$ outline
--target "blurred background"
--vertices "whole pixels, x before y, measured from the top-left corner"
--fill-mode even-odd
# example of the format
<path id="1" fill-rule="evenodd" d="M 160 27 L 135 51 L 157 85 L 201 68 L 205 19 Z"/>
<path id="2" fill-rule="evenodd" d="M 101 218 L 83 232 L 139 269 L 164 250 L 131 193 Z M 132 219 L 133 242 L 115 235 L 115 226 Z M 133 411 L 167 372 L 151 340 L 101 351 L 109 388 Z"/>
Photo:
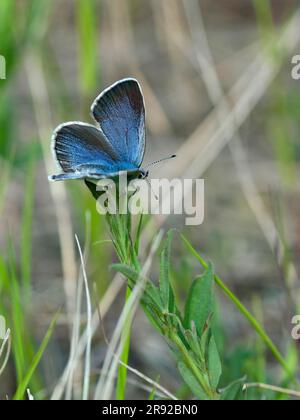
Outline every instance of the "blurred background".
<path id="1" fill-rule="evenodd" d="M 78 182 L 49 184 L 47 176 L 57 171 L 50 152 L 50 140 L 53 129 L 62 122 L 76 120 L 92 122 L 89 112 L 92 101 L 103 89 L 119 79 L 130 76 L 139 79 L 145 97 L 147 117 L 147 163 L 176 152 L 178 159 L 154 169 L 152 177 L 205 178 L 205 221 L 202 226 L 187 228 L 180 216 L 155 219 L 156 227 L 176 227 L 183 230 L 189 239 L 214 265 L 216 271 L 261 322 L 284 354 L 291 369 L 297 369 L 299 350 L 297 343 L 291 339 L 292 317 L 299 312 L 300 295 L 298 278 L 300 245 L 299 159 L 300 82 L 292 79 L 292 57 L 300 52 L 300 10 L 297 0 L 71 0 L 2 0 L 0 4 L 0 53 L 6 60 L 6 79 L 0 80 L 0 312 L 4 315 L 13 334 L 12 349 L 8 365 L 0 377 L 0 398 L 11 397 L 37 349 L 56 311 L 61 308 L 62 313 L 46 352 L 31 382 L 31 390 L 37 398 L 50 398 L 69 360 L 70 336 L 80 261 L 74 237 L 76 232 L 85 251 L 87 273 L 91 285 L 95 283 L 102 302 L 101 309 L 107 336 L 112 333 L 124 302 L 124 286 L 109 268 L 116 258 L 110 243 L 104 219 L 97 214 L 94 201 L 85 186 Z M 224 383 L 247 375 L 250 381 L 277 383 L 285 376 L 242 317 L 227 299 L 219 294 L 219 343 L 225 368 Z M 137 368 L 182 397 L 189 397 L 189 391 L 183 386 L 167 346 L 140 311 L 134 319 L 129 364 Z M 186 291 L 198 269 L 177 240 L 173 250 L 173 277 L 176 294 L 184 302 Z M 98 378 L 107 347 L 99 326 L 93 340 L 92 374 Z M 146 398 L 149 392 L 137 377 L 129 373 L 127 398 Z M 82 381 L 80 360 L 75 374 L 73 398 L 76 398 L 76 384 Z M 152 278 L 156 278 L 158 264 L 153 263 Z"/>

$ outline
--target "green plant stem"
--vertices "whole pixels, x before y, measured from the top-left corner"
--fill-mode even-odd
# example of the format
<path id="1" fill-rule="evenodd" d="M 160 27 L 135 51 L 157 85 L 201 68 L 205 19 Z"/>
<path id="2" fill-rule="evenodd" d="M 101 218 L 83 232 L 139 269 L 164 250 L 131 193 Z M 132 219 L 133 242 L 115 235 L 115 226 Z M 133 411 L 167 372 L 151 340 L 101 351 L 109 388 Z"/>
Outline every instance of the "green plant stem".
<path id="1" fill-rule="evenodd" d="M 130 238 L 130 229 L 131 225 L 130 215 L 122 215 L 118 214 L 114 219 L 108 219 L 114 244 L 118 244 L 116 250 L 120 260 L 124 264 L 129 264 L 130 266 L 134 266 L 134 262 L 131 257 Z M 131 319 L 129 318 L 124 326 L 124 329 L 121 336 L 121 342 L 124 344 L 120 358 L 122 364 L 119 365 L 116 389 L 116 400 L 124 400 L 126 393 L 127 367 L 130 348 L 131 326 Z M 125 302 L 127 302 L 131 294 L 131 290 L 129 286 L 127 286 Z M 115 222 L 117 226 L 113 226 Z"/>
<path id="2" fill-rule="evenodd" d="M 130 346 L 131 326 L 131 322 L 130 317 L 124 326 L 124 329 L 121 338 L 121 340 L 124 344 L 120 360 L 124 363 L 119 365 L 118 371 L 118 375 L 116 389 L 116 400 L 124 400 L 125 398 L 126 391 L 127 369 L 125 365 L 127 365 L 129 356 Z M 127 285 L 126 296 L 126 304 L 131 294 L 131 289 Z"/>
<path id="3" fill-rule="evenodd" d="M 215 399 L 215 395 L 212 391 L 210 386 L 207 382 L 205 378 L 196 365 L 193 360 L 190 356 L 189 353 L 184 345 L 178 335 L 174 334 L 173 333 L 170 337 L 170 338 L 180 351 L 185 361 L 185 362 L 189 367 L 198 381 L 200 385 L 204 391 L 210 399 Z"/>
<path id="4" fill-rule="evenodd" d="M 266 345 L 269 349 L 275 358 L 285 370 L 289 377 L 293 377 L 293 374 L 290 369 L 284 358 L 278 349 L 259 322 L 255 318 L 227 286 L 223 282 L 216 274 L 214 277 L 216 283 L 235 305 L 248 321 L 253 328 L 261 338 Z M 190 251 L 195 257 L 204 269 L 208 269 L 208 265 L 206 262 L 198 253 L 182 234 L 181 236 L 185 244 Z"/>

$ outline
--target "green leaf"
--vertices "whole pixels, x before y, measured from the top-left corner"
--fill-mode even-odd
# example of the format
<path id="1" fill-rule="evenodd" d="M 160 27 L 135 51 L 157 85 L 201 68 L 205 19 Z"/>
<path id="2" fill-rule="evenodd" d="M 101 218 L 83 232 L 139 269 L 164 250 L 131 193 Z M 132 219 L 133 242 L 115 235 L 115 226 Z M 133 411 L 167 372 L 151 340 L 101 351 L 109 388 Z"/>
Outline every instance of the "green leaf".
<path id="1" fill-rule="evenodd" d="M 230 384 L 228 387 L 223 390 L 221 396 L 221 400 L 227 400 L 232 401 L 237 400 L 239 399 L 243 389 L 243 386 L 245 382 L 245 378 L 242 378 Z"/>
<path id="2" fill-rule="evenodd" d="M 193 330 L 188 329 L 187 331 L 186 329 L 184 335 L 188 345 L 200 363 L 204 363 L 204 359 L 203 354 L 200 347 L 197 333 L 194 328 Z"/>
<path id="3" fill-rule="evenodd" d="M 217 388 L 222 372 L 222 366 L 219 354 L 214 337 L 212 335 L 211 337 L 208 348 L 208 368 L 211 386 L 215 389 Z"/>
<path id="4" fill-rule="evenodd" d="M 201 337 L 199 337 L 200 345 L 201 350 L 203 354 L 206 354 L 206 352 L 210 336 L 211 336 L 211 330 L 210 326 L 211 320 L 211 316 L 206 322 L 205 327 L 202 333 Z"/>
<path id="5" fill-rule="evenodd" d="M 207 320 L 211 314 L 213 309 L 213 279 L 214 279 L 212 267 L 210 264 L 208 268 L 202 276 L 195 279 L 190 289 L 185 309 L 184 326 L 187 328 L 191 328 L 191 322 L 194 322 L 199 336 L 201 336 L 203 332 Z"/>
<path id="6" fill-rule="evenodd" d="M 295 376 L 286 362 L 285 358 L 281 354 L 279 350 L 268 335 L 261 324 L 256 319 L 247 309 L 238 298 L 223 282 L 219 276 L 214 275 L 214 282 L 218 285 L 225 295 L 229 298 L 242 314 L 248 321 L 252 327 L 257 333 L 272 353 L 275 358 L 281 365 L 290 377 L 294 377 Z M 207 269 L 208 265 L 206 262 L 185 237 L 181 235 L 183 241 L 189 251 L 197 260 L 203 268 Z"/>
<path id="7" fill-rule="evenodd" d="M 54 331 L 54 330 L 58 317 L 58 312 L 54 317 L 46 334 L 39 349 L 33 359 L 30 365 L 28 370 L 23 379 L 20 383 L 13 399 L 15 400 L 19 400 L 23 399 L 27 388 L 30 381 L 42 357 L 52 335 Z"/>
<path id="8" fill-rule="evenodd" d="M 184 362 L 180 361 L 178 364 L 178 369 L 184 381 L 188 386 L 193 394 L 198 398 L 201 400 L 208 400 L 208 397 L 191 371 L 186 365 Z"/>

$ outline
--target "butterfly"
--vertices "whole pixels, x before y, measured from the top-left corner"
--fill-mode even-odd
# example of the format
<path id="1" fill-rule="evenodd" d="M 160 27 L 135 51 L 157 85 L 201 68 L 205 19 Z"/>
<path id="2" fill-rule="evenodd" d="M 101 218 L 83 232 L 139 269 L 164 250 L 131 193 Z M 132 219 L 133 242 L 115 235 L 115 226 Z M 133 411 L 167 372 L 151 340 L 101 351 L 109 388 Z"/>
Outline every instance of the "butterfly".
<path id="1" fill-rule="evenodd" d="M 52 137 L 51 148 L 55 159 L 62 172 L 61 174 L 49 176 L 49 180 L 56 181 L 75 179 L 82 179 L 86 181 L 95 183 L 100 179 L 117 177 L 120 172 L 126 172 L 129 178 L 144 178 L 148 177 L 148 171 L 141 168 L 145 152 L 145 108 L 143 95 L 138 81 L 132 78 L 127 78 L 117 82 L 103 91 L 95 100 L 91 107 L 91 113 L 98 126 L 76 121 L 62 124 L 55 129 Z"/>

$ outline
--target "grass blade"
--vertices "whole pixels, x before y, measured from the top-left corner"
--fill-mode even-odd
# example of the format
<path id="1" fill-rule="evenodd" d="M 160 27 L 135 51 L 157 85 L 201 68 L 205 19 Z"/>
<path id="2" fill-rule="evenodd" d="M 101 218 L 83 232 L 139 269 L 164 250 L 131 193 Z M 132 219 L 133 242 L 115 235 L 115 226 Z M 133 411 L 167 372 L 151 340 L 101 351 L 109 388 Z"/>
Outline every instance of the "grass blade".
<path id="1" fill-rule="evenodd" d="M 28 370 L 23 379 L 20 383 L 14 396 L 13 400 L 22 400 L 23 398 L 29 383 L 42 357 L 48 344 L 51 337 L 54 331 L 59 314 L 58 312 L 54 317 L 48 329 L 39 349 L 34 357 Z"/>
<path id="2" fill-rule="evenodd" d="M 95 88 L 98 80 L 97 75 L 98 71 L 97 64 L 98 61 L 96 51 L 98 50 L 97 45 L 97 36 L 95 14 L 95 0 L 77 0 L 77 21 L 78 39 L 79 53 L 80 81 L 82 92 L 88 96 Z"/>
<path id="3" fill-rule="evenodd" d="M 34 174 L 35 174 L 33 162 L 29 164 L 27 179 L 26 183 L 24 205 L 23 210 L 21 232 L 21 275 L 24 288 L 25 298 L 27 304 L 29 302 L 31 285 L 32 245 L 32 221 L 33 211 L 34 189 Z"/>

